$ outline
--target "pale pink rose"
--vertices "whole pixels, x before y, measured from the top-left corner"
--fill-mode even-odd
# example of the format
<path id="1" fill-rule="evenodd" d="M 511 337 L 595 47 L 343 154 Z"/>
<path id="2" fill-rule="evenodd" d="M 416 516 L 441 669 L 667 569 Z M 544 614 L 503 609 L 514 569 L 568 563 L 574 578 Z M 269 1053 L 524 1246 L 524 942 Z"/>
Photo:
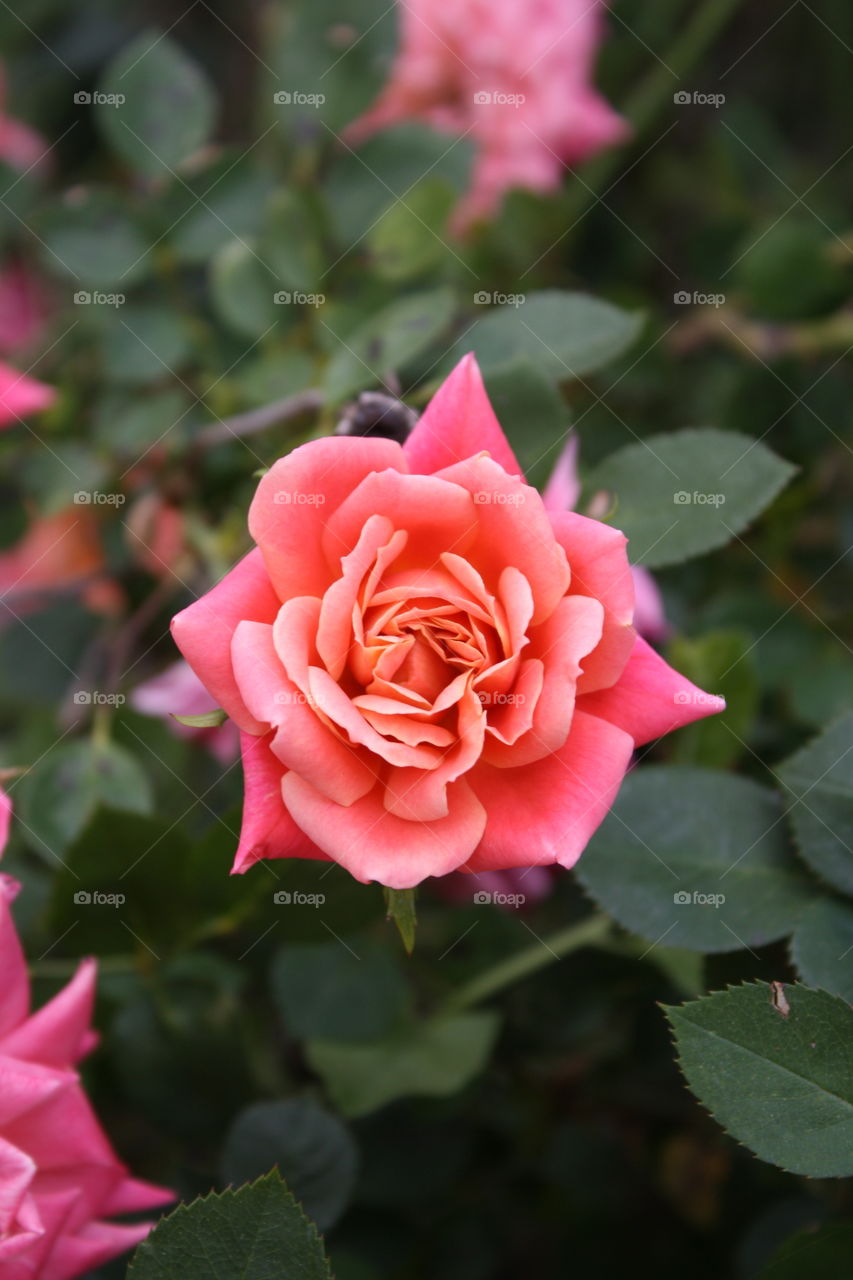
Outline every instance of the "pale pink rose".
<path id="1" fill-rule="evenodd" d="M 174 716 L 200 716 L 214 710 L 218 706 L 188 664 L 178 660 L 158 675 L 137 686 L 130 697 L 130 705 L 142 714 L 163 719 L 176 736 L 195 739 L 204 744 L 222 764 L 230 764 L 238 756 L 240 749 L 239 730 L 231 720 L 215 728 L 195 728 L 181 724 Z"/>
<path id="2" fill-rule="evenodd" d="M 49 303 L 44 289 L 37 276 L 22 263 L 11 261 L 0 270 L 0 352 L 11 353 L 30 347 L 42 336 L 49 314 Z"/>
<path id="3" fill-rule="evenodd" d="M 97 1037 L 90 1027 L 97 969 L 93 960 L 84 960 L 70 983 L 39 1011 L 30 1013 L 30 988 L 24 957 L 9 908 L 20 887 L 10 876 L 0 874 L 0 1179 L 0 1276 L 5 1280 L 72 1280 L 136 1245 L 151 1230 L 151 1222 L 121 1225 L 106 1220 L 116 1215 L 153 1209 L 174 1200 L 172 1192 L 132 1179 L 110 1145 L 87 1099 L 75 1066 L 94 1046 Z"/>
<path id="4" fill-rule="evenodd" d="M 625 137 L 626 125 L 595 89 L 592 81 L 595 58 L 602 38 L 604 0 L 443 0 L 400 0 L 400 47 L 390 80 L 375 104 L 349 128 L 348 138 L 355 142 L 400 121 L 415 119 L 447 133 L 470 136 L 476 148 L 471 188 L 456 215 L 457 228 L 495 212 L 506 190 L 517 186 L 545 192 L 559 186 L 564 170 Z"/>
<path id="5" fill-rule="evenodd" d="M 56 390 L 0 362 L 0 428 L 8 426 L 49 407 L 55 402 Z"/>
<path id="6" fill-rule="evenodd" d="M 468 355 L 440 388 L 404 445 L 382 438 L 332 437 L 306 443 L 273 465 L 260 482 L 248 518 L 256 547 L 216 587 L 172 620 L 176 643 L 211 694 L 243 730 L 245 790 L 243 829 L 234 869 L 242 871 L 259 858 L 300 856 L 335 860 L 359 879 L 402 889 L 457 869 L 480 872 L 529 865 L 573 865 L 613 802 L 635 746 L 724 707 L 723 700 L 703 695 L 660 658 L 632 628 L 633 584 L 621 532 L 573 512 L 547 512 L 537 491 L 527 486 L 487 397 L 476 361 Z"/>
<path id="7" fill-rule="evenodd" d="M 6 115 L 6 79 L 4 70 L 0 64 L 0 161 L 17 170 L 24 172 L 45 162 L 49 151 L 48 143 L 38 132 L 22 122 Z"/>
<path id="8" fill-rule="evenodd" d="M 656 643 L 664 642 L 671 631 L 665 615 L 663 599 L 652 574 L 642 566 L 632 566 L 631 570 L 634 586 L 634 604 L 633 625 L 639 634 Z M 575 509 L 580 498 L 581 486 L 578 469 L 579 438 L 572 434 L 560 454 L 543 492 L 543 502 L 549 510 Z"/>

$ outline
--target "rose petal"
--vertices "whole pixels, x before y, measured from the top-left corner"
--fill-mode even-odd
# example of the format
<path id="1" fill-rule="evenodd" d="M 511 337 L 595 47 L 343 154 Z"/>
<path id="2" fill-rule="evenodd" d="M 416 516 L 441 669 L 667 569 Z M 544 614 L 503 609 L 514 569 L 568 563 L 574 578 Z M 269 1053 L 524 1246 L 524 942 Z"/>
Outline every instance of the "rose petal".
<path id="1" fill-rule="evenodd" d="M 326 860 L 326 855 L 310 842 L 288 813 L 282 798 L 283 767 L 270 748 L 271 734 L 264 738 L 242 733 L 241 741 L 244 777 L 244 797 L 242 825 L 232 873 L 243 873 L 255 862 L 264 858 L 303 857 Z"/>
<path id="2" fill-rule="evenodd" d="M 496 417 L 486 392 L 478 364 L 473 354 L 468 354 L 459 363 L 435 394 L 403 447 L 406 462 L 413 473 L 430 474 L 485 451 L 512 476 L 523 477 L 523 472 Z"/>

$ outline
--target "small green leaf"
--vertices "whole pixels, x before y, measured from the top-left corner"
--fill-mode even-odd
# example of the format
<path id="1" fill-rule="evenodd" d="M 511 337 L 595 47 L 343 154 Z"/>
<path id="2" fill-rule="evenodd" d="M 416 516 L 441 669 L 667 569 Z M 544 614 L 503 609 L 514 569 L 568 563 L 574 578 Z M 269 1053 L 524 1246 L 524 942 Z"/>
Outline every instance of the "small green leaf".
<path id="1" fill-rule="evenodd" d="M 485 385 L 496 414 L 529 483 L 536 487 L 544 487 L 568 437 L 569 411 L 554 381 L 528 356 L 521 356 L 511 364 L 501 367 L 486 375 Z"/>
<path id="2" fill-rule="evenodd" d="M 475 352 L 484 374 L 512 364 L 525 357 L 558 382 L 581 378 L 599 369 L 623 353 L 638 336 L 643 322 L 641 314 L 626 312 L 610 303 L 581 293 L 546 290 L 529 294 L 509 294 L 514 301 L 506 301 L 484 312 L 458 341 L 454 350 L 453 363 L 468 351 Z"/>
<path id="3" fill-rule="evenodd" d="M 853 750 L 853 712 L 849 712 L 776 769 L 790 801 L 789 814 L 801 855 L 819 875 L 843 892 L 853 896 L 853 772 L 850 755 Z"/>
<path id="4" fill-rule="evenodd" d="M 173 719 L 185 726 L 193 728 L 213 728 L 221 726 L 227 718 L 227 713 L 220 708 L 207 713 L 196 715 L 180 715 L 171 713 Z"/>
<path id="5" fill-rule="evenodd" d="M 806 982 L 840 996 L 853 1005 L 853 907 L 842 899 L 823 897 L 813 902 L 806 910 L 793 936 L 791 947 L 793 960 L 798 972 Z"/>
<path id="6" fill-rule="evenodd" d="M 83 308 L 99 305 L 91 296 L 91 290 L 112 290 L 120 294 L 149 271 L 151 266 L 150 243 L 132 217 L 126 205 L 111 189 L 92 187 L 70 191 L 58 207 L 52 208 L 39 227 L 45 265 L 54 275 L 58 272 L 74 280 L 75 298 L 81 317 L 85 314 Z"/>
<path id="7" fill-rule="evenodd" d="M 206 142 L 213 128 L 216 106 L 213 90 L 205 74 L 169 35 L 149 28 L 124 48 L 109 66 L 99 90 L 105 101 L 94 103 L 100 129 L 112 149 L 136 172 L 150 178 L 168 175 Z"/>
<path id="8" fill-rule="evenodd" d="M 191 347 L 190 331 L 186 320 L 170 306 L 154 304 L 140 304 L 120 308 L 110 317 L 102 336 L 104 375 L 113 383 L 147 383 L 177 378 L 189 358 Z"/>
<path id="9" fill-rule="evenodd" d="M 614 496 L 616 504 L 611 521 L 628 536 L 630 561 L 652 568 L 677 563 L 719 547 L 741 532 L 770 504 L 794 473 L 795 467 L 778 457 L 761 442 L 735 432 L 708 428 L 692 428 L 653 436 L 620 449 L 605 460 L 588 479 L 590 490 L 605 490 Z"/>
<path id="10" fill-rule="evenodd" d="M 287 1190 L 278 1173 L 272 1173 L 252 1185 L 199 1198 L 162 1219 L 150 1236 L 138 1247 L 128 1272 L 128 1280 L 256 1280 L 332 1280 L 330 1268 L 316 1229 Z"/>
<path id="11" fill-rule="evenodd" d="M 348 943 L 333 941 L 316 945 L 288 946 L 279 950 L 274 959 L 271 974 L 273 995 L 289 1032 L 298 1039 L 324 1039 L 350 1042 L 373 1041 L 389 1035 L 409 1011 L 409 990 L 395 957 L 388 947 L 351 939 Z"/>
<path id="12" fill-rule="evenodd" d="M 412 1095 L 444 1097 L 459 1091 L 485 1066 L 496 1040 L 499 1027 L 498 1015 L 488 1012 L 478 1012 L 434 1019 L 406 1027 L 388 1040 L 368 1045 L 341 1044 L 326 1040 L 311 1041 L 304 1047 L 308 1062 L 324 1081 L 334 1104 L 347 1116 L 362 1116 L 401 1097 Z"/>
<path id="13" fill-rule="evenodd" d="M 757 711 L 758 699 L 758 682 L 753 655 L 754 645 L 748 633 L 730 629 L 707 632 L 698 638 L 677 637 L 669 644 L 667 658 L 676 669 L 701 689 L 713 691 L 726 699 L 726 711 L 683 728 L 670 740 L 671 759 L 680 763 L 694 763 L 710 767 L 725 768 L 743 753 Z"/>
<path id="14" fill-rule="evenodd" d="M 22 816 L 28 835 L 34 839 L 37 852 L 61 853 L 75 840 L 101 804 L 139 814 L 149 813 L 153 804 L 148 778 L 132 754 L 116 744 L 86 739 L 61 744 L 45 756 L 21 782 L 19 790 Z"/>
<path id="15" fill-rule="evenodd" d="M 295 308 L 277 305 L 276 298 L 281 288 L 267 265 L 250 242 L 235 239 L 223 246 L 211 260 L 209 275 L 209 285 L 212 304 L 219 317 L 230 329 L 244 337 L 257 339 L 275 324 L 293 319 Z"/>
<path id="16" fill-rule="evenodd" d="M 365 239 L 378 275 L 395 282 L 408 281 L 444 264 L 447 251 L 441 239 L 455 196 L 452 186 L 445 180 L 431 176 L 413 186 L 402 200 L 389 207 Z"/>
<path id="17" fill-rule="evenodd" d="M 357 1162 L 357 1150 L 352 1137 L 341 1121 L 306 1097 L 259 1103 L 244 1109 L 236 1118 L 226 1138 L 222 1161 L 222 1180 L 235 1185 L 249 1182 L 277 1166 L 289 1189 L 321 1231 L 327 1231 L 344 1212 L 353 1189 Z"/>
<path id="18" fill-rule="evenodd" d="M 342 339 L 332 334 L 337 350 L 325 372 L 325 386 L 330 400 L 339 401 L 366 387 L 373 386 L 387 375 L 401 372 L 408 362 L 424 351 L 449 327 L 454 308 L 454 298 L 450 289 L 437 289 L 429 292 L 411 295 L 381 310 Z"/>
<path id="19" fill-rule="evenodd" d="M 674 1031 L 680 1062 L 690 1088 L 724 1128 L 762 1159 L 795 1173 L 817 1178 L 844 1177 L 853 1174 L 853 1011 L 842 999 L 798 984 L 785 988 L 786 1012 L 773 1001 L 771 986 L 754 982 L 665 1010 Z"/>
<path id="20" fill-rule="evenodd" d="M 386 904 L 387 918 L 395 922 L 407 953 L 411 956 L 415 944 L 417 921 L 414 889 L 395 890 L 385 887 L 384 892 Z"/>
<path id="21" fill-rule="evenodd" d="M 698 767 L 661 765 L 637 769 L 627 777 L 610 813 L 593 837 L 577 868 L 579 879 L 600 905 L 625 927 L 652 942 L 698 951 L 723 952 L 758 947 L 785 935 L 795 927 L 809 899 L 812 886 L 789 849 L 777 794 L 747 778 Z"/>
<path id="22" fill-rule="evenodd" d="M 263 227 L 258 244 L 258 253 L 274 275 L 280 290 L 294 290 L 317 295 L 323 270 L 323 257 L 317 235 L 317 221 L 302 194 L 289 188 L 277 192 L 266 210 Z"/>

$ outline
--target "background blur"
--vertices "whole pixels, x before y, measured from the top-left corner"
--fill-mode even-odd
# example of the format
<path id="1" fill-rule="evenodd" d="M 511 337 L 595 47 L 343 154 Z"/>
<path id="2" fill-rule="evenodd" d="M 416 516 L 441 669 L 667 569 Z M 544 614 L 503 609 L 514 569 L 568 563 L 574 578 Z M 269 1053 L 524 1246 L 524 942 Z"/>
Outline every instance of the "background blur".
<path id="1" fill-rule="evenodd" d="M 340 402 L 361 389 L 360 371 L 340 362 L 342 343 L 402 294 L 433 289 L 431 340 L 400 357 L 419 405 L 480 313 L 475 295 L 576 287 L 646 315 L 640 336 L 618 362 L 562 389 L 565 415 L 581 436 L 581 474 L 630 440 L 686 425 L 713 425 L 754 435 L 799 469 L 791 485 L 750 531 L 706 558 L 656 573 L 670 626 L 669 656 L 692 680 L 729 698 L 727 715 L 667 740 L 651 758 L 729 767 L 758 780 L 851 703 L 851 368 L 853 11 L 847 3 L 616 2 L 596 79 L 610 102 L 634 122 L 633 139 L 577 170 L 552 199 L 514 192 L 495 221 L 464 242 L 435 236 L 466 179 L 470 148 L 406 125 L 351 151 L 339 135 L 385 82 L 395 44 L 395 12 L 382 0 L 311 0 L 307 4 L 32 0 L 0 8 L 7 115 L 31 124 L 52 144 L 47 164 L 0 172 L 0 253 L 7 268 L 24 271 L 37 325 L 5 334 L 3 359 L 60 391 L 48 412 L 0 436 L 0 764 L 24 766 L 58 750 L 57 764 L 10 786 L 21 819 L 4 866 L 26 883 L 17 913 L 43 997 L 90 951 L 101 957 L 100 1050 L 86 1069 L 96 1106 L 133 1171 L 191 1195 L 244 1175 L 243 1156 L 223 1139 L 247 1105 L 282 1096 L 329 1101 L 303 1045 L 332 1031 L 354 1041 L 387 1032 L 408 1001 L 417 1008 L 583 910 L 582 890 L 565 873 L 517 912 L 422 894 L 420 941 L 409 963 L 383 920 L 379 889 L 336 879 L 322 921 L 309 908 L 282 921 L 272 890 L 313 889 L 309 865 L 281 884 L 262 868 L 229 882 L 241 787 L 229 742 L 176 735 L 164 720 L 173 686 L 155 716 L 134 691 L 174 663 L 168 619 L 246 548 L 245 513 L 258 471 L 306 435 L 333 429 Z M 323 1224 L 338 1280 L 490 1280 L 571 1274 L 748 1279 L 790 1231 L 851 1207 L 847 1183 L 804 1181 L 760 1162 L 725 1136 L 683 1087 L 657 1001 L 792 971 L 784 945 L 725 954 L 587 950 L 513 986 L 500 1002 L 504 1022 L 488 1068 L 448 1098 L 404 1098 L 332 1126 L 323 1168 L 301 1173 L 306 1206 Z M 150 68 L 164 146 L 149 156 L 103 96 L 117 92 L 133 48 Z M 321 384 L 336 357 L 337 400 L 237 441 L 215 430 L 235 417 Z M 134 865 L 130 916 L 75 910 L 68 863 L 111 890 L 110 851 Z M 371 958 L 370 980 L 348 991 L 335 931 Z M 534 481 L 543 482 L 558 450 L 547 434 L 528 441 Z M 210 135 L 188 163 L 164 164 L 176 136 Z M 67 750 L 91 734 L 110 751 L 94 760 Z M 496 386 L 499 413 L 525 420 L 524 406 Z M 312 1152 L 321 1143 L 310 1108 L 299 1114 Z M 323 96 L 322 104 L 276 103 L 280 93 Z M 325 301 L 275 302 L 277 290 Z"/>

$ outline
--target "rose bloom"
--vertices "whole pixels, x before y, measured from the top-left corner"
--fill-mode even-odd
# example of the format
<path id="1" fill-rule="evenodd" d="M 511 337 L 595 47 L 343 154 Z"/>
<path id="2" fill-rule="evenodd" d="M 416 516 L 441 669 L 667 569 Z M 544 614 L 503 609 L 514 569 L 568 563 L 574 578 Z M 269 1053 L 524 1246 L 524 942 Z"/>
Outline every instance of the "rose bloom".
<path id="1" fill-rule="evenodd" d="M 354 143 L 385 127 L 414 118 L 440 131 L 472 137 L 476 151 L 471 188 L 456 216 L 457 228 L 495 212 L 505 191 L 514 186 L 549 192 L 560 184 L 564 165 L 574 165 L 626 136 L 626 125 L 592 86 L 593 65 L 602 34 L 603 0 L 447 0 L 439 5 L 432 0 L 407 0 L 399 5 L 400 47 L 389 82 L 374 105 L 348 129 L 348 136 Z"/>
<path id="2" fill-rule="evenodd" d="M 20 887 L 10 876 L 0 874 L 0 1181 L 0 1276 L 5 1280 L 72 1280 L 136 1245 L 151 1230 L 151 1222 L 123 1225 L 105 1221 L 114 1215 L 153 1209 L 175 1199 L 171 1192 L 130 1178 L 110 1145 L 89 1104 L 74 1066 L 98 1040 L 90 1026 L 97 973 L 94 960 L 84 960 L 70 983 L 36 1013 L 30 1013 L 30 990 L 25 961 L 9 908 Z M 2 852 L 11 806 L 0 792 Z"/>
<path id="3" fill-rule="evenodd" d="M 527 486 L 486 395 L 475 359 L 468 355 L 440 388 L 404 446 L 381 438 L 335 437 L 307 443 L 273 465 L 259 484 L 248 518 L 256 547 L 217 586 L 173 619 L 175 641 L 206 687 L 242 729 L 246 803 L 235 871 L 267 856 L 334 859 L 359 879 L 402 889 L 458 869 L 478 871 L 575 862 L 612 803 L 636 746 L 724 707 L 723 700 L 702 693 L 666 664 L 632 627 L 634 593 L 624 534 L 574 512 L 547 511 L 538 492 Z"/>

